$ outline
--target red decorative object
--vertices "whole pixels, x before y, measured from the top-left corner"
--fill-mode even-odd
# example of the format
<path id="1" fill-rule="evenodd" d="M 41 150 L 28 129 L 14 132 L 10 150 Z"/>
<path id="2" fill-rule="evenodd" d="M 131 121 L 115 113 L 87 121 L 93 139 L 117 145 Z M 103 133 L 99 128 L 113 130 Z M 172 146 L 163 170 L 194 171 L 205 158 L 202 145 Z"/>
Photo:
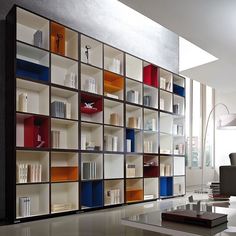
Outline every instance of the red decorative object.
<path id="1" fill-rule="evenodd" d="M 49 146 L 49 139 L 48 135 L 49 129 L 49 123 L 48 118 L 36 116 L 32 116 L 30 117 L 25 119 L 24 122 L 24 147 L 39 148 L 44 148 Z M 40 135 L 41 139 L 42 142 L 39 141 L 39 137 Z"/>
<path id="2" fill-rule="evenodd" d="M 143 80 L 145 84 L 158 88 L 159 84 L 158 83 L 159 71 L 158 67 L 157 67 L 153 65 L 148 65 L 143 68 Z"/>
<path id="3" fill-rule="evenodd" d="M 102 97 L 100 96 L 93 95 L 85 93 L 81 93 L 81 104 L 80 109 L 81 113 L 92 114 L 97 112 L 101 112 L 103 110 Z M 85 103 L 93 103 L 93 108 L 89 108 L 85 106 Z"/>

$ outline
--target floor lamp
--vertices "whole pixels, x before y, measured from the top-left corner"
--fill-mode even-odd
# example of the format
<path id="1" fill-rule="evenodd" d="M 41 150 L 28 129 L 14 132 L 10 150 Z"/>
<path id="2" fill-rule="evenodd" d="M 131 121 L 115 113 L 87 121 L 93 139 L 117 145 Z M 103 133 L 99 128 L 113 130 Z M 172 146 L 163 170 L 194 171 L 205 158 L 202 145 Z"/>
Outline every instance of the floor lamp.
<path id="1" fill-rule="evenodd" d="M 217 125 L 217 129 L 222 129 L 226 130 L 235 129 L 236 127 L 236 114 L 232 113 L 230 113 L 228 107 L 223 103 L 218 103 L 214 105 L 209 114 L 207 120 L 205 128 L 203 134 L 203 141 L 202 158 L 202 162 L 201 181 L 201 188 L 202 189 L 194 191 L 197 193 L 207 193 L 207 191 L 204 191 L 204 174 L 205 156 L 206 142 L 207 132 L 210 120 L 211 117 L 213 113 L 218 106 L 223 106 L 226 110 L 227 113 L 224 115 L 220 116 Z"/>

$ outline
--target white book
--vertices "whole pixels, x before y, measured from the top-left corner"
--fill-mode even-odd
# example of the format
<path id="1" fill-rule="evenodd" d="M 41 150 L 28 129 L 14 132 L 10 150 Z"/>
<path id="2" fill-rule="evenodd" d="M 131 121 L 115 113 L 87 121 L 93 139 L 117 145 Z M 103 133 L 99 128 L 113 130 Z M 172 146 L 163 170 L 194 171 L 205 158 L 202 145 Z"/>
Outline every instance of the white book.
<path id="1" fill-rule="evenodd" d="M 86 150 L 86 135 L 81 135 L 81 148 L 82 150 Z"/>
<path id="2" fill-rule="evenodd" d="M 127 152 L 131 152 L 131 139 L 126 139 L 126 146 Z"/>
<path id="3" fill-rule="evenodd" d="M 117 152 L 118 150 L 118 137 L 117 136 L 113 136 L 112 139 L 112 151 Z"/>
<path id="4" fill-rule="evenodd" d="M 134 91 L 134 103 L 137 103 L 138 105 L 139 101 L 139 92 L 138 91 Z"/>
<path id="5" fill-rule="evenodd" d="M 139 116 L 137 119 L 137 128 L 140 129 L 141 129 L 141 118 Z"/>
<path id="6" fill-rule="evenodd" d="M 160 88 L 162 89 L 166 89 L 166 79 L 162 77 L 160 77 Z"/>
<path id="7" fill-rule="evenodd" d="M 165 176 L 165 164 L 160 164 L 160 176 Z"/>
<path id="8" fill-rule="evenodd" d="M 38 182 L 42 182 L 42 166 L 43 165 L 39 164 L 38 175 Z"/>
<path id="9" fill-rule="evenodd" d="M 19 111 L 23 112 L 27 112 L 28 98 L 27 93 L 21 93 L 19 96 L 19 100 L 18 105 Z"/>
<path id="10" fill-rule="evenodd" d="M 165 103 L 164 99 L 160 98 L 160 110 L 165 110 L 165 108 L 164 101 Z"/>
<path id="11" fill-rule="evenodd" d="M 66 118 L 68 119 L 71 119 L 71 104 L 67 102 L 65 104 L 66 112 L 65 110 L 66 114 Z"/>

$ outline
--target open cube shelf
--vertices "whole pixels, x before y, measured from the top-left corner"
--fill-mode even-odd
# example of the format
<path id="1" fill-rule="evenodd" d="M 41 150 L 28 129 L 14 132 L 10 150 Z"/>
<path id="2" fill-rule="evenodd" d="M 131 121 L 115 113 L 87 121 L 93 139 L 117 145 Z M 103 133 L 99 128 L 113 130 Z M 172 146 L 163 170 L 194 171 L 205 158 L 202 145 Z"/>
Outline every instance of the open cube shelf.
<path id="1" fill-rule="evenodd" d="M 185 79 L 159 66 L 118 49 L 76 31 L 71 28 L 17 6 L 7 16 L 7 28 L 8 36 L 6 53 L 7 69 L 7 77 L 6 84 L 8 105 L 6 111 L 7 180 L 15 186 L 10 186 L 7 198 L 8 214 L 11 221 L 25 221 L 34 217 L 40 218 L 51 214 L 62 215 L 63 212 L 72 213 L 92 208 L 92 209 L 183 195 L 185 190 Z"/>

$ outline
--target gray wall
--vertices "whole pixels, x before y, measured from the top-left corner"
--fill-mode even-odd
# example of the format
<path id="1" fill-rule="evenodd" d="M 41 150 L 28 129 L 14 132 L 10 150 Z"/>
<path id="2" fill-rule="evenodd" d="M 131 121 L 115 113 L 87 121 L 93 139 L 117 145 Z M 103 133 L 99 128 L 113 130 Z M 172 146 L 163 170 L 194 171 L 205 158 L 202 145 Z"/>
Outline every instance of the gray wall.
<path id="1" fill-rule="evenodd" d="M 39 0 L 35 1 L 23 0 L 14 1 L 10 0 L 5 1 L 1 0 L 0 17 L 0 79 L 0 131 L 1 131 L 0 146 L 0 218 L 4 217 L 4 167 L 5 163 L 4 148 L 4 136 L 3 132 L 4 124 L 4 82 L 5 78 L 4 67 L 4 20 L 6 15 L 14 3 L 18 4 L 22 6 L 54 20 L 69 26 L 77 30 L 123 50 L 174 72 L 178 73 L 178 36 L 156 23 L 137 13 L 116 0 L 54 0 Z"/>

